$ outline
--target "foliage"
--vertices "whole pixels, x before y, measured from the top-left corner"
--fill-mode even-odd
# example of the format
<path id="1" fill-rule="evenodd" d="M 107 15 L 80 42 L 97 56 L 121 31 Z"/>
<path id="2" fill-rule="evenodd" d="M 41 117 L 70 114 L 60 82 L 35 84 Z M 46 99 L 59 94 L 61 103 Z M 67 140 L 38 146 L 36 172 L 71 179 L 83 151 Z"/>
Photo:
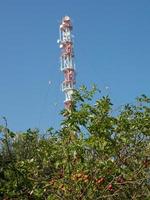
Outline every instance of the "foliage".
<path id="1" fill-rule="evenodd" d="M 0 199 L 8 200 L 12 199 L 25 200 L 31 199 L 40 200 L 97 200 L 101 199 L 116 200 L 124 199 L 125 200 L 146 200 L 150 199 L 150 113 L 150 99 L 144 95 L 137 99 L 135 105 L 126 104 L 117 114 L 113 114 L 113 109 L 111 101 L 107 95 L 100 98 L 93 104 L 93 96 L 97 90 L 95 86 L 90 92 L 84 85 L 79 91 L 75 91 L 74 96 L 74 100 L 71 111 L 63 110 L 62 113 L 64 116 L 60 130 L 54 131 L 52 128 L 48 129 L 46 135 L 41 135 L 38 130 L 28 130 L 22 133 L 15 133 L 9 130 L 7 126 L 0 126 L 0 132 L 4 135 L 1 139 L 0 158 Z"/>

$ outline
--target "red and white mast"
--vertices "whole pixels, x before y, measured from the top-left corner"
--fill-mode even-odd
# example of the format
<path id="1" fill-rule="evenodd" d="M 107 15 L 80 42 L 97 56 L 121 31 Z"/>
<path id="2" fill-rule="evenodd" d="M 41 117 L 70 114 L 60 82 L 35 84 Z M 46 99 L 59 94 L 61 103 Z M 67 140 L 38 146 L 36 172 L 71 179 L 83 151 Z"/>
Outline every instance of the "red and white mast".
<path id="1" fill-rule="evenodd" d="M 61 70 L 64 74 L 64 80 L 62 83 L 62 90 L 65 94 L 65 102 L 64 100 L 65 108 L 67 109 L 71 109 L 72 101 L 72 96 L 75 86 L 75 73 L 74 54 L 73 48 L 72 31 L 72 25 L 71 20 L 69 16 L 64 16 L 66 17 L 63 17 L 59 28 L 60 32 L 60 39 L 59 39 L 61 51 L 61 58 L 60 56 L 61 62 Z"/>

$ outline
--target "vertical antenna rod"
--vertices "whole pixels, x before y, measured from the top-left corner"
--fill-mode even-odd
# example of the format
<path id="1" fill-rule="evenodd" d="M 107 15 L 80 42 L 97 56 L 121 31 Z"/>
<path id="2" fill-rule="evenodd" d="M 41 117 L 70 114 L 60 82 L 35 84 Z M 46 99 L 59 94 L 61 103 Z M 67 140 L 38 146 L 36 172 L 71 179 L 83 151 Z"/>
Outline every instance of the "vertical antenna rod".
<path id="1" fill-rule="evenodd" d="M 61 70 L 64 74 L 64 80 L 62 83 L 62 90 L 65 94 L 65 98 L 64 105 L 65 103 L 65 108 L 69 110 L 71 109 L 72 101 L 72 96 L 75 86 L 75 72 L 74 57 L 73 46 L 72 33 L 71 35 L 72 29 L 72 25 L 71 20 L 69 16 L 65 16 L 64 18 L 63 16 L 59 29 L 60 33 L 60 37 L 59 41 L 61 50 L 61 58 L 60 56 L 61 62 Z"/>

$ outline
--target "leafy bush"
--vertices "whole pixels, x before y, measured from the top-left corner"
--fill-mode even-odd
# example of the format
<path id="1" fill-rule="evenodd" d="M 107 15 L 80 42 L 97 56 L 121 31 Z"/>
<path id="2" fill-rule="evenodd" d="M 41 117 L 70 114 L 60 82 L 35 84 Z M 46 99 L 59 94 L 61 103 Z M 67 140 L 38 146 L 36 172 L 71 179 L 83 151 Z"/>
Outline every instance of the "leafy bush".
<path id="1" fill-rule="evenodd" d="M 7 125 L 0 127 L 0 130 L 3 135 L 1 139 L 0 160 L 0 199 L 8 200 L 12 199 L 25 200 L 31 199 L 40 200 L 98 200 L 103 199 L 114 200 L 118 200 L 122 199 L 127 200 L 149 200 L 150 198 L 150 106 L 149 108 L 150 99 L 144 95 L 138 98 L 135 105 L 126 104 L 118 113 L 113 113 L 111 100 L 107 95 L 100 98 L 93 104 L 93 96 L 97 90 L 95 86 L 90 92 L 83 86 L 79 91 L 75 91 L 74 96 L 74 100 L 71 111 L 63 110 L 61 114 L 65 116 L 60 130 L 54 131 L 52 128 L 48 129 L 46 135 L 41 135 L 38 130 L 28 130 L 22 133 L 15 133 L 8 129 Z"/>

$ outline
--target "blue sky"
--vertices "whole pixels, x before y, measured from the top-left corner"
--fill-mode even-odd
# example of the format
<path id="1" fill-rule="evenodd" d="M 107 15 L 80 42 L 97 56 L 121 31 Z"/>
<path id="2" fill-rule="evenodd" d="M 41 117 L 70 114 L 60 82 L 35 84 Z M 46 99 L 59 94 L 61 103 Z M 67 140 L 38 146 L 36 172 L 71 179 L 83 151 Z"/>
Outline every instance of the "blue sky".
<path id="1" fill-rule="evenodd" d="M 88 0 L 12 0 L 1 0 L 0 3 L 0 98 L 0 116 L 5 116 L 8 120 L 8 124 L 11 129 L 19 131 L 37 127 L 43 130 L 51 126 L 58 127 L 61 118 L 59 113 L 63 106 L 64 96 L 60 90 L 60 84 L 63 79 L 63 76 L 59 68 L 59 62 L 60 50 L 56 42 L 59 36 L 58 28 L 61 18 L 65 15 L 69 15 L 72 19 L 74 27 L 75 54 L 75 58 L 77 73 L 77 87 L 83 84 L 89 87 L 94 83 L 100 88 L 103 94 L 110 94 L 115 108 L 125 103 L 133 102 L 136 97 L 144 93 L 150 95 L 150 0 L 144 0 Z M 51 85 L 47 84 L 51 79 Z"/>

